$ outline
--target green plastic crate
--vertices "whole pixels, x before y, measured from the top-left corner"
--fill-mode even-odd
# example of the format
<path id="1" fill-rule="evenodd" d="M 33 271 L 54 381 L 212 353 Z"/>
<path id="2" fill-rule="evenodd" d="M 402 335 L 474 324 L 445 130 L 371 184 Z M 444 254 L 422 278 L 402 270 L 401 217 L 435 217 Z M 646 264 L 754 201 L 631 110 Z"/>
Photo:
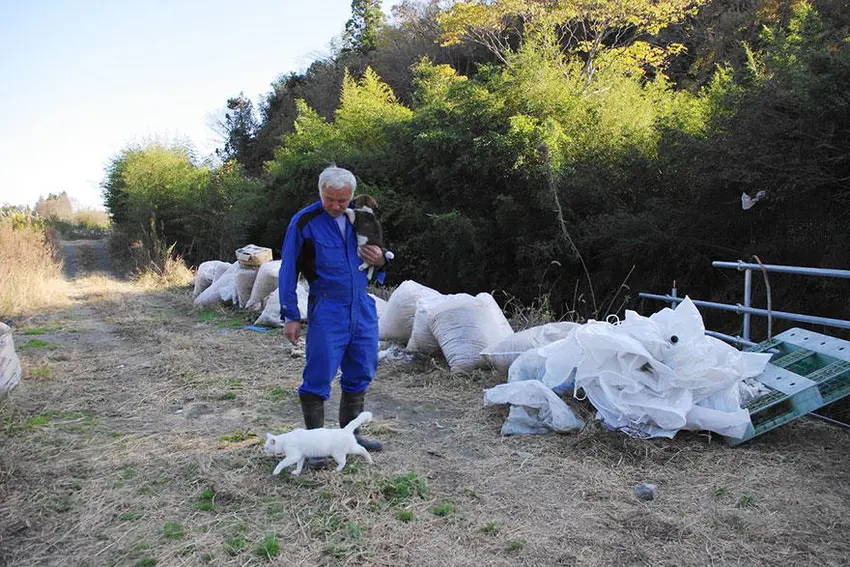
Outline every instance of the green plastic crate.
<path id="1" fill-rule="evenodd" d="M 751 423 L 742 439 L 726 438 L 729 444 L 736 445 L 746 442 L 754 437 L 790 422 L 812 411 L 850 395 L 850 342 L 803 329 L 793 328 L 748 350 L 752 352 L 774 352 L 773 356 L 762 374 L 756 377 L 770 392 L 750 401 L 745 408 L 750 412 Z"/>

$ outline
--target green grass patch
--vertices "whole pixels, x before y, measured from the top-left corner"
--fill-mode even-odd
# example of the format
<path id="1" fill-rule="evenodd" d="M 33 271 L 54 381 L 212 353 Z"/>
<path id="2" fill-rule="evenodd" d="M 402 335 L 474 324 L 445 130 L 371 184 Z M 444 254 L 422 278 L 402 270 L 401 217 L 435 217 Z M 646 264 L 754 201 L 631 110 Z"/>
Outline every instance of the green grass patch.
<path id="1" fill-rule="evenodd" d="M 422 498 L 427 498 L 429 494 L 429 490 L 425 481 L 417 476 L 416 473 L 409 473 L 405 475 L 400 475 L 384 481 L 381 487 L 381 492 L 386 499 L 392 502 L 396 502 L 408 500 L 415 496 Z"/>
<path id="2" fill-rule="evenodd" d="M 43 366 L 30 369 L 29 373 L 30 377 L 35 378 L 50 378 L 53 372 L 51 368 L 47 366 Z"/>
<path id="3" fill-rule="evenodd" d="M 24 343 L 18 347 L 20 351 L 21 350 L 39 349 L 48 347 L 51 344 L 46 341 L 39 339 L 33 339 Z"/>
<path id="4" fill-rule="evenodd" d="M 150 557 L 146 557 L 141 559 L 134 564 L 134 567 L 152 567 L 158 564 L 157 559 Z"/>
<path id="5" fill-rule="evenodd" d="M 217 328 L 227 328 L 241 326 L 247 324 L 243 320 L 234 318 L 218 311 L 200 311 L 198 314 L 199 320 L 210 323 L 214 323 Z"/>
<path id="6" fill-rule="evenodd" d="M 200 511 L 212 511 L 215 509 L 215 505 L 214 501 L 216 493 L 214 491 L 211 487 L 208 487 L 202 491 L 198 498 L 196 502 L 196 508 Z"/>
<path id="7" fill-rule="evenodd" d="M 166 522 L 163 527 L 163 535 L 165 538 L 170 540 L 181 539 L 185 536 L 185 529 L 180 523 L 176 522 Z"/>
<path id="8" fill-rule="evenodd" d="M 235 392 L 229 391 L 220 395 L 218 399 L 222 401 L 233 400 L 237 397 Z"/>
<path id="9" fill-rule="evenodd" d="M 123 480 L 129 480 L 134 478 L 138 476 L 138 472 L 134 469 L 130 468 L 125 468 L 119 472 L 119 477 Z"/>
<path id="10" fill-rule="evenodd" d="M 447 516 L 454 512 L 455 508 L 453 504 L 449 503 L 443 503 L 434 507 L 432 511 L 436 515 L 442 517 Z"/>
<path id="11" fill-rule="evenodd" d="M 73 411 L 67 412 L 49 411 L 44 413 L 30 418 L 19 424 L 11 424 L 12 430 L 30 430 L 41 427 L 50 426 L 75 431 L 83 427 L 93 426 L 97 423 L 94 419 L 88 412 Z"/>
<path id="12" fill-rule="evenodd" d="M 494 522 L 490 522 L 486 524 L 481 528 L 482 532 L 487 535 L 494 536 L 498 534 L 501 528 Z"/>
<path id="13" fill-rule="evenodd" d="M 33 336 L 39 335 L 43 335 L 51 331 L 46 327 L 37 327 L 39 328 L 28 329 L 21 332 L 22 335 Z"/>
<path id="14" fill-rule="evenodd" d="M 395 517 L 400 521 L 407 523 L 413 521 L 414 515 L 412 511 L 406 509 L 402 509 L 396 511 Z"/>
<path id="15" fill-rule="evenodd" d="M 241 430 L 237 430 L 231 434 L 227 434 L 220 436 L 219 440 L 226 442 L 238 442 L 247 440 L 252 438 L 256 438 L 257 435 L 247 430 L 243 431 Z"/>
<path id="16" fill-rule="evenodd" d="M 288 399 L 293 399 L 295 396 L 296 390 L 290 389 L 284 389 L 280 387 L 276 387 L 268 392 L 265 397 L 269 400 L 275 402 L 281 402 Z"/>
<path id="17" fill-rule="evenodd" d="M 145 514 L 138 512 L 125 512 L 119 516 L 119 521 L 135 521 L 141 519 Z"/>
<path id="18" fill-rule="evenodd" d="M 745 492 L 738 500 L 735 506 L 738 508 L 744 508 L 751 507 L 755 506 L 755 500 L 753 496 Z"/>
<path id="19" fill-rule="evenodd" d="M 234 556 L 240 553 L 247 545 L 245 537 L 240 535 L 227 539 L 224 544 L 225 552 L 229 555 Z"/>
<path id="20" fill-rule="evenodd" d="M 521 539 L 516 539 L 518 540 L 513 540 L 509 542 L 508 546 L 508 550 L 513 552 L 520 551 L 525 548 L 526 542 Z"/>
<path id="21" fill-rule="evenodd" d="M 271 560 L 275 558 L 279 553 L 279 544 L 275 535 L 268 535 L 261 540 L 256 546 L 254 550 L 254 554 L 259 557 L 264 559 Z"/>

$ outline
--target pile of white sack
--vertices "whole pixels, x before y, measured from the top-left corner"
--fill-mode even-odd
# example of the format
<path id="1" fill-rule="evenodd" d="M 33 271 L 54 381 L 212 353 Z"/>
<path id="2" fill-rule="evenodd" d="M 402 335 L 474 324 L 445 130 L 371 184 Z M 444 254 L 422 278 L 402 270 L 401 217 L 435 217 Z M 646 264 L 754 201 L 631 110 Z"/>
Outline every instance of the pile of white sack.
<path id="1" fill-rule="evenodd" d="M 558 395 L 569 391 L 587 398 L 597 411 L 596 417 L 608 427 L 639 437 L 673 437 L 679 430 L 708 430 L 731 438 L 742 438 L 750 422 L 749 412 L 741 407 L 748 400 L 741 398 L 752 393 L 752 378 L 762 373 L 771 355 L 764 353 L 746 353 L 706 334 L 701 315 L 688 297 L 674 309 L 665 308 L 647 318 L 628 310 L 623 321 L 609 322 L 593 321 L 571 328 L 566 337 L 524 351 L 509 366 L 507 383 L 485 391 L 485 404 L 510 403 L 512 408 L 502 433 L 535 433 L 546 429 L 569 430 L 570 416 L 564 417 L 564 409 L 572 413 Z"/>
<path id="2" fill-rule="evenodd" d="M 679 430 L 706 430 L 741 439 L 751 421 L 742 396 L 755 395 L 752 377 L 762 374 L 771 354 L 746 353 L 706 334 L 701 315 L 688 297 L 674 309 L 665 308 L 647 318 L 627 310 L 623 321 L 556 322 L 514 332 L 491 293 L 445 295 L 409 279 L 398 286 L 387 302 L 373 295 L 378 309 L 380 340 L 403 344 L 407 353 L 443 354 L 452 372 L 468 372 L 478 368 L 492 368 L 507 375 L 507 382 L 483 392 L 485 404 L 512 404 L 502 434 L 574 430 L 584 426 L 560 396 L 568 392 L 587 398 L 597 411 L 597 416 L 607 427 L 640 437 L 673 437 Z M 280 261 L 267 261 L 254 270 L 214 260 L 200 265 L 195 281 L 196 305 L 223 301 L 262 313 L 254 324 L 281 327 L 277 281 Z M 299 311 L 306 318 L 309 289 L 305 281 L 298 284 Z"/>
<path id="3" fill-rule="evenodd" d="M 215 260 L 203 262 L 199 265 L 194 278 L 194 304 L 199 307 L 206 307 L 219 304 L 230 304 L 239 308 L 260 313 L 253 325 L 280 327 L 284 325 L 280 317 L 280 303 L 278 289 L 278 276 L 281 265 L 281 260 L 265 260 L 265 256 L 258 255 L 254 258 L 263 258 L 253 266 L 244 260 L 245 252 L 249 247 L 239 249 L 241 259 L 231 263 Z M 298 282 L 296 290 L 299 310 L 303 319 L 307 319 L 307 304 L 309 292 L 309 284 L 303 279 Z M 372 295 L 376 302 L 379 318 L 383 311 L 387 301 Z"/>
<path id="4" fill-rule="evenodd" d="M 514 334 L 513 330 L 492 295 L 486 292 L 473 296 L 465 293 L 446 295 L 408 279 L 396 288 L 387 302 L 385 313 L 379 320 L 379 339 L 405 344 L 408 351 L 431 355 L 441 350 L 452 372 L 466 372 L 479 368 L 486 368 L 489 363 L 482 355 L 482 351 Z"/>

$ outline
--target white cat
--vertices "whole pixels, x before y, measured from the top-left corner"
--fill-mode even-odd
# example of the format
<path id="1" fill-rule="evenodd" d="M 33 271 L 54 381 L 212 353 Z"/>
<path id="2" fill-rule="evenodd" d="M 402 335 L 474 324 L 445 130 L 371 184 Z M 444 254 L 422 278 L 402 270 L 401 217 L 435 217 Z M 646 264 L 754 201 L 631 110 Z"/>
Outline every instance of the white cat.
<path id="1" fill-rule="evenodd" d="M 286 467 L 297 464 L 291 475 L 299 475 L 306 459 L 311 458 L 332 457 L 337 463 L 336 471 L 341 471 L 346 463 L 346 454 L 360 454 L 372 465 L 372 459 L 366 449 L 357 443 L 354 434 L 355 429 L 372 421 L 372 414 L 367 411 L 363 411 L 343 429 L 318 428 L 309 430 L 300 428 L 284 434 L 274 435 L 267 433 L 267 439 L 264 448 L 265 453 L 271 455 L 287 455 L 275 468 L 272 474 L 277 475 Z"/>

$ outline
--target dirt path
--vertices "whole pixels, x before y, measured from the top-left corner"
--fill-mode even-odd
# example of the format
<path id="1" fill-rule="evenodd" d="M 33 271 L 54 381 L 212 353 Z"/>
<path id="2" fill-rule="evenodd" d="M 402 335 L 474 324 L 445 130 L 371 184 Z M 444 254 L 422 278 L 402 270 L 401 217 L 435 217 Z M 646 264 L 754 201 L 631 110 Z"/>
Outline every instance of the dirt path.
<path id="1" fill-rule="evenodd" d="M 110 263 L 105 239 L 85 240 L 61 241 L 60 243 L 62 250 L 64 263 L 63 272 L 66 278 L 71 279 L 95 273 L 117 276 Z"/>
<path id="2" fill-rule="evenodd" d="M 590 425 L 579 434 L 500 438 L 505 408 L 483 408 L 482 390 L 505 380 L 487 371 L 465 376 L 450 375 L 441 360 L 382 362 L 367 401 L 377 420 L 365 432 L 387 443 L 371 467 L 354 457 L 343 472 L 307 470 L 298 478 L 270 475 L 277 461 L 261 453 L 262 436 L 302 424 L 296 394 L 304 359 L 292 357 L 280 330 L 261 333 L 239 327 L 257 316 L 227 309 L 195 312 L 190 290 L 149 291 L 123 281 L 80 276 L 84 245 L 67 243 L 76 252 L 71 308 L 33 316 L 14 336 L 25 372 L 21 384 L 0 402 L 0 565 L 261 565 L 274 555 L 282 565 L 702 565 L 711 564 L 840 565 L 850 556 L 850 483 L 846 483 L 850 438 L 847 431 L 806 418 L 734 449 L 707 435 L 683 435 L 671 441 L 638 441 L 598 428 L 587 405 L 574 405 Z M 658 484 L 658 498 L 649 502 L 636 499 L 633 488 L 642 481 Z M 327 423 L 336 426 L 337 386 L 327 408 Z"/>

